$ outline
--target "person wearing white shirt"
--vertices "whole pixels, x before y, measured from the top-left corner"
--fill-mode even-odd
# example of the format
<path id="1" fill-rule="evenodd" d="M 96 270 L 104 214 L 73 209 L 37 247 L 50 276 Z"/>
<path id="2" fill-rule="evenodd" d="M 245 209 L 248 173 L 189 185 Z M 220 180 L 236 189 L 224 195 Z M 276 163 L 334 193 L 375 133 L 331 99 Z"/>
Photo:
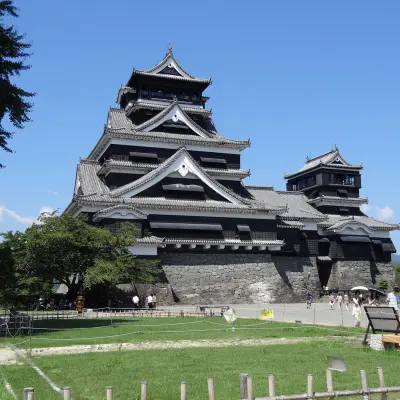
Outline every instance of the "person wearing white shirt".
<path id="1" fill-rule="evenodd" d="M 149 294 L 149 297 L 148 295 L 147 299 L 148 306 L 150 309 L 153 308 L 153 298 L 151 294 Z"/>
<path id="2" fill-rule="evenodd" d="M 139 306 L 139 296 L 138 298 L 137 294 L 135 294 L 132 299 L 134 307 L 134 308 L 138 308 Z"/>
<path id="3" fill-rule="evenodd" d="M 153 292 L 152 298 L 153 308 L 156 308 L 156 303 L 157 299 L 156 301 L 156 296 Z"/>
<path id="4" fill-rule="evenodd" d="M 398 301 L 397 297 L 399 293 L 399 288 L 397 287 L 395 287 L 393 292 L 389 293 L 387 296 L 387 302 L 389 307 L 393 307 L 398 313 Z"/>

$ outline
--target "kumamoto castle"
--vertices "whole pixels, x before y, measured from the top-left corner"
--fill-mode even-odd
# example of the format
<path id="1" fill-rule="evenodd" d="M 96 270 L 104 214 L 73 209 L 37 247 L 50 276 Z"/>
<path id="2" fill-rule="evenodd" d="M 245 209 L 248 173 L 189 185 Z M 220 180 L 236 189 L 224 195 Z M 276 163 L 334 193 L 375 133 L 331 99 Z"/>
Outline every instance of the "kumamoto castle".
<path id="1" fill-rule="evenodd" d="M 208 98 L 202 94 L 212 81 L 191 76 L 177 63 L 170 47 L 163 60 L 151 69 L 133 71 L 126 85 L 120 88 L 117 99 L 120 108 L 110 108 L 103 133 L 87 158 L 79 160 L 73 198 L 65 212 L 71 215 L 87 214 L 91 223 L 117 231 L 121 222 L 128 221 L 138 226 L 139 236 L 132 252 L 139 257 L 158 259 L 164 274 L 164 281 L 144 289 L 155 291 L 159 303 L 208 304 L 223 302 L 238 303 L 299 301 L 309 292 L 316 293 L 323 286 L 346 289 L 356 284 L 374 285 L 383 280 L 392 281 L 391 253 L 396 252 L 389 233 L 400 226 L 375 220 L 365 215 L 359 207 L 368 201 L 360 196 L 362 166 L 349 163 L 336 148 L 313 159 L 308 159 L 303 167 L 296 172 L 286 175 L 286 191 L 277 191 L 271 186 L 250 186 L 241 181 L 250 174 L 241 164 L 241 152 L 251 146 L 249 140 L 232 140 L 220 134 L 213 123 L 211 111 L 206 108 Z"/>

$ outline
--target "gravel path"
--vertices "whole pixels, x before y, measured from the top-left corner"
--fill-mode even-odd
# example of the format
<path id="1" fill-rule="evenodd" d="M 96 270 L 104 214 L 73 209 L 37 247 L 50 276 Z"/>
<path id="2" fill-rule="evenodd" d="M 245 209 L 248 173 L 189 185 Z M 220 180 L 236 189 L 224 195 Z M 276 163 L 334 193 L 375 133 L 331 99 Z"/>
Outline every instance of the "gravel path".
<path id="1" fill-rule="evenodd" d="M 265 346 L 283 344 L 294 344 L 315 341 L 348 340 L 358 340 L 354 337 L 304 337 L 300 338 L 259 339 L 216 340 L 191 340 L 169 341 L 148 341 L 137 343 L 103 344 L 101 345 L 78 345 L 58 347 L 37 348 L 31 349 L 31 356 L 36 357 L 44 356 L 61 355 L 78 354 L 94 352 L 133 351 L 145 350 L 168 349 L 195 348 L 209 348 L 239 346 Z M 18 360 L 17 356 L 12 349 L 2 348 L 0 351 L 0 364 L 16 364 Z"/>

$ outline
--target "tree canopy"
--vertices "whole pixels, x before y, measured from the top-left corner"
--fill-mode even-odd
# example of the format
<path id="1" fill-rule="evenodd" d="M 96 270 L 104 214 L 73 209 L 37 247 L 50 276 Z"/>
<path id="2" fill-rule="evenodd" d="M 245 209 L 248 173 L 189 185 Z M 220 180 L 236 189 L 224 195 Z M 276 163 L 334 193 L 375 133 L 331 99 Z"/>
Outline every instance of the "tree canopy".
<path id="1" fill-rule="evenodd" d="M 75 300 L 77 293 L 94 285 L 101 284 L 112 286 L 119 283 L 152 282 L 157 274 L 154 262 L 137 260 L 128 248 L 135 243 L 135 227 L 129 223 L 122 223 L 119 231 L 115 234 L 105 228 L 89 225 L 84 216 L 73 217 L 65 214 L 58 216 L 53 213 L 41 214 L 38 223 L 34 224 L 23 233 L 18 232 L 2 234 L 4 239 L 0 246 L 0 268 L 3 275 L 0 284 L 0 296 L 3 302 L 25 294 L 37 295 L 47 287 L 51 287 L 56 282 L 65 284 L 68 288 L 68 297 L 70 301 Z"/>
<path id="2" fill-rule="evenodd" d="M 34 93 L 26 91 L 16 85 L 11 81 L 12 77 L 20 75 L 21 72 L 31 68 L 23 62 L 30 55 L 27 51 L 32 45 L 24 42 L 25 35 L 18 33 L 14 26 L 6 26 L 3 20 L 5 16 L 18 17 L 17 9 L 13 4 L 12 0 L 0 0 L 0 148 L 8 152 L 13 152 L 8 145 L 8 140 L 12 137 L 13 133 L 4 127 L 4 119 L 7 115 L 12 124 L 18 129 L 22 129 L 25 123 L 30 121 L 29 115 L 32 105 L 28 99 L 33 97 Z M 0 168 L 4 167 L 0 162 Z"/>

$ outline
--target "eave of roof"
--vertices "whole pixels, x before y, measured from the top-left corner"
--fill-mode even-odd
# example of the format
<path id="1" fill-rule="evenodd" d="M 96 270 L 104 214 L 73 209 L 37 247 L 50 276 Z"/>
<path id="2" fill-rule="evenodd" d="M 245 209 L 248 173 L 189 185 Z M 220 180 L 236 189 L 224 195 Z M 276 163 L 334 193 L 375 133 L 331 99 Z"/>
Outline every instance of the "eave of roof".
<path id="1" fill-rule="evenodd" d="M 125 170 L 132 170 L 132 174 L 136 170 L 140 170 L 144 172 L 148 172 L 157 168 L 158 168 L 159 164 L 137 163 L 130 161 L 114 160 L 110 159 L 105 161 L 99 170 L 97 175 L 106 174 L 110 169 L 115 168 Z M 222 175 L 231 176 L 236 176 L 242 178 L 250 176 L 250 170 L 236 169 L 225 169 L 207 168 L 203 168 L 206 172 L 213 176 L 218 176 Z"/>
<path id="2" fill-rule="evenodd" d="M 377 231 L 385 231 L 400 230 L 400 224 L 391 224 L 381 221 L 372 218 L 365 215 L 361 216 L 342 216 L 334 214 L 327 214 L 327 221 L 322 222 L 317 224 L 319 227 L 328 230 L 336 229 L 347 224 L 356 223 L 365 225 L 372 230 Z"/>
<path id="3" fill-rule="evenodd" d="M 138 102 L 138 101 L 133 103 L 130 107 L 125 109 L 126 115 L 130 116 L 129 115 L 137 110 L 142 109 L 147 109 L 160 111 L 165 109 L 170 105 L 169 103 L 161 104 L 156 102 L 142 101 Z M 211 115 L 213 110 L 208 110 L 202 107 L 195 107 L 179 103 L 182 110 L 188 113 L 206 115 Z"/>
<path id="4" fill-rule="evenodd" d="M 276 215 L 276 211 L 267 209 L 265 207 L 261 207 L 237 204 L 208 200 L 204 201 L 190 200 L 181 200 L 150 197 L 138 197 L 130 198 L 112 197 L 106 194 L 101 195 L 81 196 L 74 196 L 73 202 L 77 204 L 74 208 L 79 207 L 79 205 L 92 205 L 90 206 L 100 205 L 105 207 L 120 204 L 130 204 L 138 208 L 172 210 L 181 210 L 186 211 L 190 210 L 197 211 L 206 211 L 217 212 L 221 211 L 226 212 L 234 212 L 250 214 L 261 214 Z"/>
<path id="5" fill-rule="evenodd" d="M 323 195 L 316 198 L 306 201 L 310 204 L 312 204 L 324 201 L 324 200 L 329 201 L 336 202 L 341 203 L 339 202 L 346 203 L 354 203 L 354 205 L 368 204 L 368 198 L 361 198 L 359 197 L 355 198 L 349 197 L 329 196 L 325 196 Z"/>
<path id="6" fill-rule="evenodd" d="M 182 146 L 189 145 L 194 145 L 210 147 L 226 147 L 234 149 L 243 150 L 250 146 L 250 140 L 243 141 L 227 139 L 222 137 L 212 138 L 206 138 L 194 136 L 174 134 L 159 132 L 140 132 L 136 131 L 126 132 L 119 132 L 105 127 L 103 134 L 89 155 L 87 159 L 95 159 L 101 155 L 112 139 L 117 139 L 143 141 L 152 141 L 168 143 L 174 143 Z"/>

